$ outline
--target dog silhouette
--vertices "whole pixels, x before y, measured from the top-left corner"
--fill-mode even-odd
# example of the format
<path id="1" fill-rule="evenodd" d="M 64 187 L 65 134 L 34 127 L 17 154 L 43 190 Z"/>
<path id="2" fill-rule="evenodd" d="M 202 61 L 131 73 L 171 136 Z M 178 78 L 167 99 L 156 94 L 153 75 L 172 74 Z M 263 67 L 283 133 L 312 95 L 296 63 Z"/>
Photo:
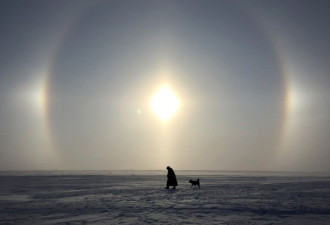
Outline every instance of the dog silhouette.
<path id="1" fill-rule="evenodd" d="M 196 187 L 198 186 L 200 189 L 200 181 L 198 178 L 195 182 L 195 180 L 191 180 L 190 178 L 189 183 L 191 183 L 191 189 L 193 186 Z"/>

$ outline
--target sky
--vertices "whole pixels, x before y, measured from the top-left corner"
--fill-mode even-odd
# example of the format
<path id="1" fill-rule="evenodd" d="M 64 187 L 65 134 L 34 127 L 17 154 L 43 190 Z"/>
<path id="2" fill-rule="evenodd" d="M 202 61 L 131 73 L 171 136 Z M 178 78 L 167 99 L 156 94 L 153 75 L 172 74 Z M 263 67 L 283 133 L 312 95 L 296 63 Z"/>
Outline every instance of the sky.
<path id="1" fill-rule="evenodd" d="M 0 170 L 164 170 L 168 165 L 177 170 L 232 170 L 330 172 L 330 138 L 330 1 L 285 0 L 271 1 L 252 0 L 248 1 L 144 0 L 92 0 L 71 1 L 31 0 L 3 0 L 0 4 Z M 171 91 L 177 103 L 177 109 L 171 117 L 166 120 L 161 119 L 153 109 L 151 102 L 156 93 L 164 87 Z"/>

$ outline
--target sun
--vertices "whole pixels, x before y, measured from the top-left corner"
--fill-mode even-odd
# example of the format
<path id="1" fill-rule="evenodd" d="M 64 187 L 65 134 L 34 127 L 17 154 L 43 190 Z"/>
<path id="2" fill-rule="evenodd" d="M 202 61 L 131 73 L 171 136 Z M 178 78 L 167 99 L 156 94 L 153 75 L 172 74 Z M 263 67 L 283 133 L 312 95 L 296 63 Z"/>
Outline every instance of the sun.
<path id="1" fill-rule="evenodd" d="M 179 105 L 179 101 L 175 94 L 174 94 L 172 90 L 165 86 L 163 86 L 153 97 L 151 100 L 151 106 L 154 111 L 158 117 L 164 121 L 166 121 L 170 119 L 175 113 L 178 109 Z"/>

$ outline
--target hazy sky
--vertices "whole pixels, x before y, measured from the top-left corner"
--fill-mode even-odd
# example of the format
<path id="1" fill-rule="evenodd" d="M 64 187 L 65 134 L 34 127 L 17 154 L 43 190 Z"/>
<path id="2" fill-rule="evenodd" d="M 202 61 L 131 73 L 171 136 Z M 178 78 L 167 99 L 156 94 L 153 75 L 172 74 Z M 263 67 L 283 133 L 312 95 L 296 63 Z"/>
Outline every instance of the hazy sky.
<path id="1" fill-rule="evenodd" d="M 0 169 L 165 169 L 169 165 L 176 169 L 235 170 L 255 170 L 330 171 L 330 1 L 283 0 L 271 1 L 205 1 L 183 0 L 179 1 L 141 0 L 96 1 L 2 0 L 0 7 Z M 167 121 L 162 121 L 151 108 L 150 101 L 159 88 L 165 84 L 179 99 L 179 110 Z"/>

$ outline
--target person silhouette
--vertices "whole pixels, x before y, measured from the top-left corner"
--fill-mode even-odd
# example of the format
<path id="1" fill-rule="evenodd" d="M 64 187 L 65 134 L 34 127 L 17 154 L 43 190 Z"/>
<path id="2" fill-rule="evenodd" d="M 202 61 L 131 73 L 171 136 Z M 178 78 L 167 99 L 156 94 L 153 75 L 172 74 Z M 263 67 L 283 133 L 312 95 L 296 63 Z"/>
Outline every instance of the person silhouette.
<path id="1" fill-rule="evenodd" d="M 173 186 L 172 190 L 173 189 L 175 189 L 178 184 L 175 173 L 173 169 L 170 167 L 168 165 L 166 169 L 168 170 L 167 179 L 167 186 L 164 188 L 169 189 L 169 186 Z"/>

